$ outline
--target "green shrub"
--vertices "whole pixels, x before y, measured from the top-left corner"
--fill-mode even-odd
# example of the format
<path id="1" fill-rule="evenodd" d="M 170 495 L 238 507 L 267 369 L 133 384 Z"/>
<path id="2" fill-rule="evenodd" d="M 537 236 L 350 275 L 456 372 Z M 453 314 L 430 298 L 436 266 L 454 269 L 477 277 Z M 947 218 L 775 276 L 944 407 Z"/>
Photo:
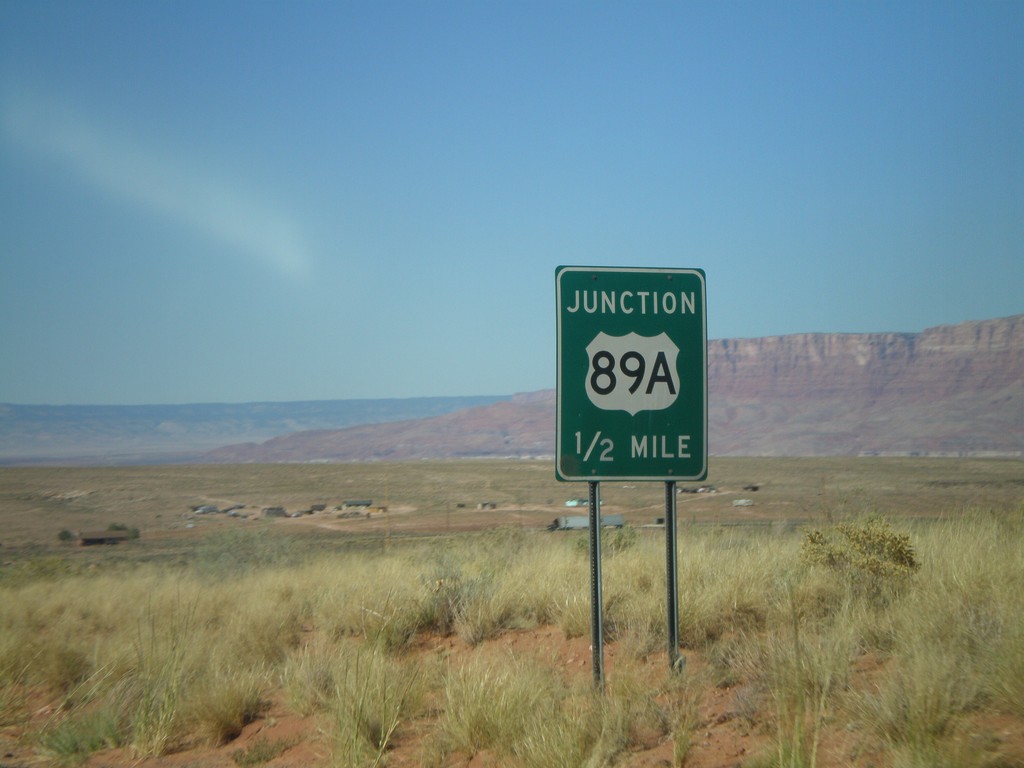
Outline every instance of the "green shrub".
<path id="1" fill-rule="evenodd" d="M 921 568 L 908 535 L 894 530 L 888 522 L 874 515 L 861 525 L 842 523 L 836 526 L 838 537 L 831 539 L 818 529 L 809 530 L 805 535 L 801 547 L 801 559 L 806 564 L 820 566 L 844 575 L 854 586 L 865 591 L 870 597 L 879 598 L 902 586 L 912 574 Z"/>
<path id="2" fill-rule="evenodd" d="M 443 753 L 462 752 L 472 754 L 488 748 L 505 757 L 516 753 L 520 744 L 530 734 L 535 734 L 540 721 L 557 719 L 560 701 L 565 697 L 566 691 L 559 681 L 538 667 L 515 658 L 502 659 L 500 664 L 479 656 L 461 666 L 451 668 L 445 676 L 443 688 L 443 716 L 439 727 Z"/>
<path id="3" fill-rule="evenodd" d="M 102 749 L 118 747 L 122 745 L 124 737 L 118 715 L 109 709 L 102 708 L 86 713 L 81 713 L 70 716 L 41 732 L 38 738 L 40 748 L 58 763 L 64 765 L 78 765 L 84 763 L 92 753 Z"/>
<path id="4" fill-rule="evenodd" d="M 332 700 L 336 687 L 333 665 L 333 657 L 328 653 L 312 651 L 307 647 L 286 660 L 282 674 L 282 680 L 291 705 L 301 716 L 307 716 L 325 709 Z"/>
<path id="5" fill-rule="evenodd" d="M 218 670 L 212 674 L 207 675 L 189 690 L 184 715 L 215 745 L 223 745 L 238 737 L 246 724 L 252 723 L 265 706 L 264 695 L 266 684 L 261 670 Z"/>
<path id="6" fill-rule="evenodd" d="M 84 651 L 71 643 L 71 639 L 63 641 L 56 641 L 43 647 L 40 662 L 43 679 L 51 689 L 67 694 L 89 677 L 93 670 L 92 664 Z"/>
<path id="7" fill-rule="evenodd" d="M 401 662 L 388 655 L 377 645 L 350 648 L 340 659 L 334 675 L 336 682 L 334 720 L 334 757 L 342 765 L 379 765 L 390 746 L 395 733 L 402 721 L 419 711 L 424 693 L 423 675 L 420 666 L 412 662 Z"/>
<path id="8" fill-rule="evenodd" d="M 153 757 L 163 755 L 180 735 L 182 724 L 181 707 L 185 692 L 195 673 L 188 666 L 188 655 L 195 638 L 195 605 L 179 606 L 166 620 L 161 621 L 151 608 L 145 622 L 140 625 L 135 643 L 136 667 L 125 682 L 129 691 L 126 698 L 132 704 L 130 745 L 139 757 Z"/>

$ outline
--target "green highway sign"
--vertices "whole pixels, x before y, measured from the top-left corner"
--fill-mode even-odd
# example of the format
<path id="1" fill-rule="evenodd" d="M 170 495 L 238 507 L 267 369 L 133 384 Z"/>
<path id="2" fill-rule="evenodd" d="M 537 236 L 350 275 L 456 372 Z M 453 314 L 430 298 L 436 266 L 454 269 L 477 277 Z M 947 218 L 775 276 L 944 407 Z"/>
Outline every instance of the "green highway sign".
<path id="1" fill-rule="evenodd" d="M 699 269 L 616 268 L 561 266 L 556 271 L 557 329 L 557 402 L 556 475 L 562 481 L 633 480 L 672 481 L 705 479 L 707 472 L 707 354 L 705 273 Z"/>

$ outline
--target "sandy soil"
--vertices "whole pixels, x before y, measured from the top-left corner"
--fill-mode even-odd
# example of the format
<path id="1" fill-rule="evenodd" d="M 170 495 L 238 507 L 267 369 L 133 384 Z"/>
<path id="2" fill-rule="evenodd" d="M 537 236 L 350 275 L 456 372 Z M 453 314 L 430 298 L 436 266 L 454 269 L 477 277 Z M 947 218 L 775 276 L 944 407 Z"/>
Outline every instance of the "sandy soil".
<path id="1" fill-rule="evenodd" d="M 140 760 L 122 748 L 95 753 L 85 764 L 94 768 L 218 768 L 236 765 L 235 756 L 261 739 L 291 745 L 281 754 L 265 764 L 269 768 L 314 768 L 330 766 L 330 745 L 325 742 L 316 716 L 301 717 L 288 710 L 281 690 L 269 695 L 266 709 L 231 742 L 220 746 L 193 744 L 165 756 Z M 443 654 L 455 661 L 469 654 L 513 654 L 522 658 L 536 658 L 546 664 L 556 661 L 566 675 L 588 685 L 593 683 L 592 660 L 589 637 L 567 639 L 555 626 L 509 633 L 471 648 L 457 637 L 424 636 L 419 640 L 412 653 L 427 655 Z M 713 768 L 739 765 L 744 758 L 764 748 L 769 740 L 768 734 L 751 727 L 736 711 L 735 690 L 711 688 L 701 707 L 701 727 L 685 761 L 688 768 Z M 39 701 L 30 723 L 0 729 L 0 767 L 17 768 L 49 764 L 22 736 L 43 724 L 53 713 L 53 703 Z M 649 732 L 638 734 L 639 740 L 620 764 L 626 766 L 672 766 L 674 744 L 653 726 Z M 429 727 L 429 722 L 417 722 L 398 731 L 386 764 L 392 768 L 413 768 L 420 765 L 421 736 Z M 669 673 L 666 653 L 649 656 L 642 669 L 654 692 Z M 448 765 L 482 768 L 501 764 L 497 756 L 484 752 L 471 755 L 455 755 Z M 609 685 L 614 679 L 620 651 L 617 643 L 605 645 L 604 672 Z M 686 653 L 689 671 L 696 671 L 704 664 L 698 654 Z"/>
<path id="2" fill-rule="evenodd" d="M 316 716 L 302 717 L 289 710 L 281 690 L 270 693 L 265 710 L 232 741 L 216 747 L 200 743 L 181 745 L 173 754 L 140 760 L 121 748 L 95 753 L 85 765 L 95 768 L 220 768 L 238 765 L 235 757 L 262 741 L 285 745 L 285 750 L 265 764 L 269 768 L 326 768 L 331 765 L 330 749 Z M 771 748 L 771 734 L 763 711 L 750 718 L 750 692 L 741 682 L 729 687 L 708 687 L 703 693 L 698 720 L 685 761 L 686 768 L 738 768 Z M 588 638 L 566 638 L 555 626 L 510 632 L 472 648 L 457 637 L 422 636 L 411 653 L 427 655 L 442 654 L 456 661 L 471 654 L 509 654 L 555 664 L 567 675 L 585 684 L 593 684 L 592 655 Z M 892 759 L 882 751 L 881 746 L 855 723 L 830 722 L 823 733 L 818 756 L 819 766 L 888 766 Z M 25 768 L 50 764 L 23 737 L 52 716 L 54 703 L 39 700 L 34 707 L 31 722 L 0 728 L 0 767 Z M 635 734 L 635 743 L 617 764 L 633 768 L 673 767 L 674 745 L 670 737 L 653 727 Z M 995 743 L 1004 760 L 999 766 L 1024 766 L 1024 723 L 1016 718 L 1007 717 L 978 724 L 978 734 L 984 733 L 987 750 Z M 430 718 L 402 724 L 386 757 L 389 768 L 414 768 L 420 764 L 422 740 L 432 724 Z M 654 653 L 641 665 L 640 676 L 649 682 L 653 696 L 669 674 L 667 654 Z M 854 686 L 867 685 L 886 671 L 877 658 L 868 655 L 858 660 L 852 676 Z M 446 765 L 463 768 L 482 768 L 502 765 L 496 754 L 453 755 Z M 622 651 L 616 642 L 605 645 L 605 680 L 613 684 Z M 699 674 L 706 664 L 700 653 L 685 651 L 686 667 L 680 674 Z M 309 632 L 306 642 L 315 642 L 315 633 Z M 637 675 L 635 661 L 629 671 Z"/>

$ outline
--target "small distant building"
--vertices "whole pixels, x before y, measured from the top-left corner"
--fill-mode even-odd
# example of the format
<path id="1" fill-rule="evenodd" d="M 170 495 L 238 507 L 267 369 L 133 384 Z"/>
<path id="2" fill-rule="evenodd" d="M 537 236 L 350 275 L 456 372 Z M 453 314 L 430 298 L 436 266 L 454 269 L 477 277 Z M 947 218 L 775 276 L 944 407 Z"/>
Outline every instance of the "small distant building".
<path id="1" fill-rule="evenodd" d="M 104 531 L 83 531 L 78 534 L 78 544 L 81 546 L 88 546 L 106 544 L 116 544 L 120 542 L 128 540 L 132 537 L 130 532 L 125 530 L 106 530 Z"/>
<path id="2" fill-rule="evenodd" d="M 369 499 L 354 499 L 352 500 L 345 500 L 342 504 L 342 510 L 359 509 L 367 509 L 373 506 L 373 501 Z"/>
<path id="3" fill-rule="evenodd" d="M 677 487 L 677 493 L 694 493 L 698 494 L 705 493 L 716 493 L 718 489 L 713 485 L 703 485 L 695 488 L 689 487 Z"/>
<path id="4" fill-rule="evenodd" d="M 568 515 L 558 517 L 548 526 L 548 530 L 554 531 L 561 530 L 589 530 L 589 516 L 585 515 Z M 601 525 L 605 528 L 622 528 L 625 524 L 624 516 L 619 514 L 606 515 L 601 517 Z"/>
<path id="5" fill-rule="evenodd" d="M 548 527 L 549 530 L 584 530 L 589 528 L 589 517 L 585 515 L 568 515 L 557 517 Z"/>

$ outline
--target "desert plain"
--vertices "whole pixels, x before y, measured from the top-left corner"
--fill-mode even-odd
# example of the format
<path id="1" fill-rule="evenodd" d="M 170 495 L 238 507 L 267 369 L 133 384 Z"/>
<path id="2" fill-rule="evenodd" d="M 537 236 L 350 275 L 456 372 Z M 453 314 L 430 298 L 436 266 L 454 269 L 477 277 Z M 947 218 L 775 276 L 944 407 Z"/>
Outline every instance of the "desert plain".
<path id="1" fill-rule="evenodd" d="M 566 507 L 566 500 L 587 497 L 587 484 L 557 482 L 551 461 L 486 459 L 407 462 L 323 463 L 99 467 L 0 467 L 0 542 L 11 557 L 28 548 L 57 546 L 59 531 L 100 530 L 112 524 L 138 528 L 142 535 L 135 546 L 142 550 L 165 540 L 192 540 L 218 528 L 259 522 L 264 509 L 278 507 L 299 517 L 276 520 L 279 532 L 311 532 L 327 541 L 359 535 L 477 531 L 509 526 L 531 529 L 545 528 L 556 516 L 580 512 Z M 1024 461 L 1009 459 L 897 457 L 760 458 L 712 457 L 707 481 L 678 484 L 677 516 L 680 523 L 735 525 L 797 524 L 831 520 L 873 512 L 896 518 L 938 518 L 955 516 L 966 509 L 1013 509 L 1024 497 Z M 650 525 L 665 512 L 663 483 L 601 483 L 602 512 L 622 515 L 631 526 Z M 337 514 L 347 501 L 372 501 L 370 516 L 346 518 Z M 209 505 L 221 510 L 236 506 L 237 515 L 195 515 L 194 508 Z M 715 489 L 709 493 L 686 493 L 703 486 Z M 751 506 L 732 506 L 737 499 L 750 499 Z M 302 515 L 320 504 L 324 510 Z"/>
<path id="2" fill-rule="evenodd" d="M 0 765 L 181 766 L 548 766 L 1021 766 L 1024 758 L 1024 462 L 1009 459 L 889 457 L 785 458 L 712 458 L 706 482 L 678 484 L 677 505 L 682 668 L 669 669 L 665 644 L 664 487 L 661 483 L 602 483 L 602 515 L 623 515 L 627 527 L 604 535 L 605 681 L 599 688 L 592 677 L 587 533 L 546 530 L 554 517 L 586 512 L 565 502 L 587 494 L 586 485 L 556 482 L 551 461 L 507 460 L 111 467 L 0 468 Z M 113 527 L 139 533 L 115 545 L 78 546 L 77 533 Z"/>

